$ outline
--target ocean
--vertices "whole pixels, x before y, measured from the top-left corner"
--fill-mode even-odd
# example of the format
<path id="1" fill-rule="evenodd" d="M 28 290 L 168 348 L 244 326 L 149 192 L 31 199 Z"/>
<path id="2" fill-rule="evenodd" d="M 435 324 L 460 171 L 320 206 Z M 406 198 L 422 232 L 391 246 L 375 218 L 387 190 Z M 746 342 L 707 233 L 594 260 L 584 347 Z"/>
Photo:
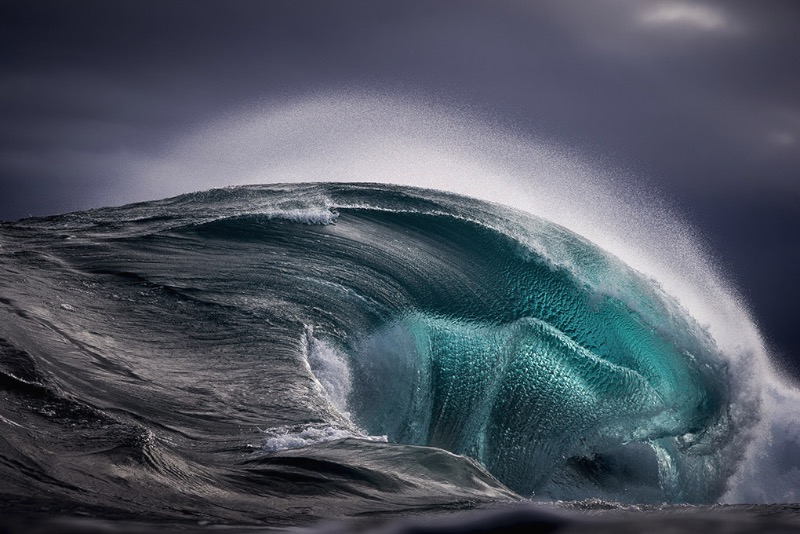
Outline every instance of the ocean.
<path id="1" fill-rule="evenodd" d="M 794 530 L 798 524 L 791 453 L 775 456 L 775 434 L 795 423 L 774 418 L 782 398 L 757 346 L 722 344 L 677 296 L 590 241 L 561 226 L 505 206 L 439 191 L 380 184 L 325 183 L 228 187 L 136 204 L 0 224 L 0 509 L 8 532 L 272 531 L 481 532 L 527 528 L 547 532 L 634 532 Z"/>

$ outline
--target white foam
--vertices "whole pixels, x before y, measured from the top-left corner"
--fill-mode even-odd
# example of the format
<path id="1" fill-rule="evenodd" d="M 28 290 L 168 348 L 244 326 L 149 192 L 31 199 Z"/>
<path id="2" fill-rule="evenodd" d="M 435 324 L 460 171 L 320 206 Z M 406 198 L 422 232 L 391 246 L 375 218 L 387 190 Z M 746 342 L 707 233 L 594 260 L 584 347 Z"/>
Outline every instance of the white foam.
<path id="1" fill-rule="evenodd" d="M 312 225 L 326 225 L 333 224 L 338 217 L 338 212 L 324 208 L 294 208 L 290 209 L 268 209 L 259 213 L 269 219 L 279 219 L 294 222 Z"/>
<path id="2" fill-rule="evenodd" d="M 316 339 L 310 329 L 306 335 L 307 349 L 307 359 L 311 372 L 318 383 L 322 393 L 331 404 L 345 419 L 350 420 L 350 414 L 347 407 L 348 399 L 352 389 L 352 380 L 347 356 L 339 351 L 330 343 Z"/>
<path id="3" fill-rule="evenodd" d="M 800 502 L 800 423 L 800 393 L 793 389 L 773 385 L 767 387 L 763 398 L 764 404 L 763 408 L 764 416 L 761 423 L 756 429 L 754 438 L 741 467 L 732 481 L 730 489 L 723 500 L 728 503 L 793 503 Z"/>
<path id="4" fill-rule="evenodd" d="M 387 436 L 369 436 L 355 431 L 322 424 L 309 424 L 298 427 L 279 427 L 267 429 L 262 431 L 269 436 L 261 448 L 268 452 L 275 452 L 306 447 L 322 443 L 351 438 L 369 441 L 387 442 Z"/>

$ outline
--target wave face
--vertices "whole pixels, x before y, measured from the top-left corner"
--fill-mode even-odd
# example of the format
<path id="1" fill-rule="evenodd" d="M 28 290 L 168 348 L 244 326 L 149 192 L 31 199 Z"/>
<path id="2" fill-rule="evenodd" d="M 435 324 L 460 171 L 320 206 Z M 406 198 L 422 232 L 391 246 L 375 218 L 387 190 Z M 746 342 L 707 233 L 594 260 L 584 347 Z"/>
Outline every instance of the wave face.
<path id="1" fill-rule="evenodd" d="M 601 499 L 625 502 L 712 502 L 719 499 L 742 456 L 760 406 L 745 393 L 749 378 L 736 371 L 705 330 L 657 284 L 579 236 L 559 226 L 508 208 L 441 192 L 375 184 L 299 184 L 219 189 L 157 201 L 0 225 L 1 311 L 0 477 L 6 496 L 48 495 L 90 506 L 162 516 L 290 523 L 333 515 L 534 497 L 548 499 Z"/>

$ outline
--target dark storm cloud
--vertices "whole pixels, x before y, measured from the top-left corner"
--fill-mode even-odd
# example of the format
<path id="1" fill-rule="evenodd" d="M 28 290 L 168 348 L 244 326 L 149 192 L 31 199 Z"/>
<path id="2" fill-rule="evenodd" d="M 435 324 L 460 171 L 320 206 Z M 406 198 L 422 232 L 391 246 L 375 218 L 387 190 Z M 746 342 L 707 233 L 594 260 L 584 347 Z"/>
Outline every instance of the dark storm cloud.
<path id="1" fill-rule="evenodd" d="M 131 182 L 123 162 L 158 156 L 190 127 L 243 104 L 353 87 L 417 94 L 490 114 L 520 130 L 635 167 L 637 179 L 648 180 L 698 225 L 748 294 L 770 337 L 789 347 L 800 348 L 800 341 L 779 299 L 800 300 L 798 284 L 782 287 L 793 252 L 800 249 L 800 4 L 793 1 L 672 1 L 662 0 L 443 2 L 153 1 L 4 2 L 0 10 L 0 184 L 0 219 L 52 213 L 159 196 Z"/>
<path id="2" fill-rule="evenodd" d="M 668 177 L 672 185 L 715 185 L 722 175 L 731 184 L 742 180 L 742 164 L 752 168 L 777 159 L 796 165 L 800 109 L 793 91 L 798 88 L 798 39 L 787 21 L 793 13 L 788 4 L 720 3 L 610 2 L 405 3 L 401 5 L 366 3 L 239 2 L 231 6 L 208 2 L 21 3 L 4 18 L 3 45 L 10 53 L 4 68 L 3 112 L 8 118 L 1 133 L 6 150 L 79 144 L 83 150 L 113 151 L 114 146 L 139 147 L 138 142 L 157 143 L 202 116 L 215 114 L 238 102 L 341 85 L 371 85 L 423 91 L 485 106 L 517 123 L 574 144 L 594 145 L 601 152 L 617 154 L 641 165 L 650 173 Z M 764 179 L 787 180 L 777 167 Z"/>

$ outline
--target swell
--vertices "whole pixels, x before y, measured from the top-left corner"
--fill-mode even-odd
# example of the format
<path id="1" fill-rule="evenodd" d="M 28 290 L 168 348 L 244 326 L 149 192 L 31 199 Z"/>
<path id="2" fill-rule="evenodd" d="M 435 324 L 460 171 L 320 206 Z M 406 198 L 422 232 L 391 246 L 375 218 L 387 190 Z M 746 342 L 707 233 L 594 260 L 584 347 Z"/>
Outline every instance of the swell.
<path id="1" fill-rule="evenodd" d="M 565 479 L 550 490 L 555 497 L 588 490 L 570 487 L 605 478 L 621 488 L 627 484 L 622 473 L 607 472 L 606 465 L 626 463 L 626 453 L 614 456 L 613 449 L 632 443 L 630 456 L 647 467 L 630 475 L 631 480 L 658 480 L 650 496 L 643 490 L 636 498 L 709 501 L 722 493 L 731 470 L 722 465 L 736 460 L 735 427 L 727 410 L 732 387 L 724 359 L 708 335 L 677 304 L 652 283 L 589 244 L 562 229 L 537 222 L 544 241 L 561 241 L 560 265 L 507 234 L 475 221 L 475 213 L 429 204 L 412 209 L 406 196 L 386 194 L 379 208 L 333 202 L 338 224 L 301 231 L 287 223 L 265 226 L 259 216 L 217 220 L 191 230 L 205 238 L 246 241 L 295 252 L 311 294 L 294 278 L 291 285 L 294 302 L 341 310 L 327 322 L 310 319 L 322 336 L 329 335 L 349 355 L 356 375 L 350 404 L 356 421 L 372 434 L 388 434 L 391 440 L 438 446 L 476 457 L 513 488 L 528 494 L 543 489 L 551 478 Z M 527 368 L 513 373 L 544 373 L 560 364 L 572 374 L 554 400 L 537 404 L 530 399 L 546 398 L 553 383 L 531 384 L 526 377 L 516 384 L 504 384 L 507 360 L 528 352 Z M 505 337 L 536 340 L 536 347 L 512 340 L 512 349 L 493 352 L 474 338 L 492 339 L 502 347 Z M 581 407 L 559 431 L 554 426 L 559 402 Z M 534 417 L 498 422 L 496 414 L 508 408 L 534 411 Z M 586 398 L 603 394 L 607 386 L 621 401 L 586 402 Z M 403 398 L 410 411 L 402 416 L 391 415 L 396 398 Z M 487 436 L 514 433 L 512 441 L 486 445 Z M 399 353 L 382 369 L 381 356 L 399 345 Z M 419 397 L 397 390 L 398 373 Z M 441 400 L 471 381 L 464 398 Z M 578 384 L 587 384 L 587 393 L 570 398 Z M 346 291 L 358 297 L 357 307 L 349 309 Z M 599 449 L 575 445 L 585 441 L 604 443 Z M 545 365 L 537 362 L 543 352 L 555 354 Z M 480 364 L 490 367 L 482 377 L 472 373 Z M 695 452 L 706 448 L 715 451 L 697 460 Z M 475 406 L 476 398 L 486 400 L 490 406 Z M 557 465 L 556 456 L 567 457 L 566 465 Z M 589 483 L 592 492 L 608 490 Z M 489 414 L 476 423 L 474 413 Z M 385 402 L 381 398 L 384 391 L 393 392 Z M 526 449 L 516 456 L 507 451 Z M 447 347 L 440 351 L 420 347 Z M 695 451 L 685 456 L 680 449 Z"/>
<path id="2" fill-rule="evenodd" d="M 100 505 L 127 494 L 122 507 L 174 517 L 215 517 L 247 522 L 269 497 L 269 522 L 298 521 L 293 509 L 317 505 L 320 514 L 515 498 L 515 493 L 560 499 L 601 498 L 632 502 L 710 502 L 719 498 L 739 460 L 758 411 L 757 402 L 744 395 L 750 382 L 691 315 L 654 283 L 584 239 L 556 225 L 504 207 L 434 191 L 365 184 L 233 187 L 158 201 L 2 225 L 3 247 L 0 256 L 5 365 L 1 382 L 20 402 L 5 402 L 8 435 L 20 453 L 36 459 L 41 472 L 78 488 L 66 492 L 71 498 Z M 52 448 L 71 460 L 85 441 L 96 444 L 75 469 L 64 469 L 42 451 Z M 21 484 L 12 491 L 35 495 L 42 486 Z M 30 478 L 10 464 L 2 468 L 21 481 Z M 55 416 L 36 414 L 47 403 L 59 406 Z"/>

